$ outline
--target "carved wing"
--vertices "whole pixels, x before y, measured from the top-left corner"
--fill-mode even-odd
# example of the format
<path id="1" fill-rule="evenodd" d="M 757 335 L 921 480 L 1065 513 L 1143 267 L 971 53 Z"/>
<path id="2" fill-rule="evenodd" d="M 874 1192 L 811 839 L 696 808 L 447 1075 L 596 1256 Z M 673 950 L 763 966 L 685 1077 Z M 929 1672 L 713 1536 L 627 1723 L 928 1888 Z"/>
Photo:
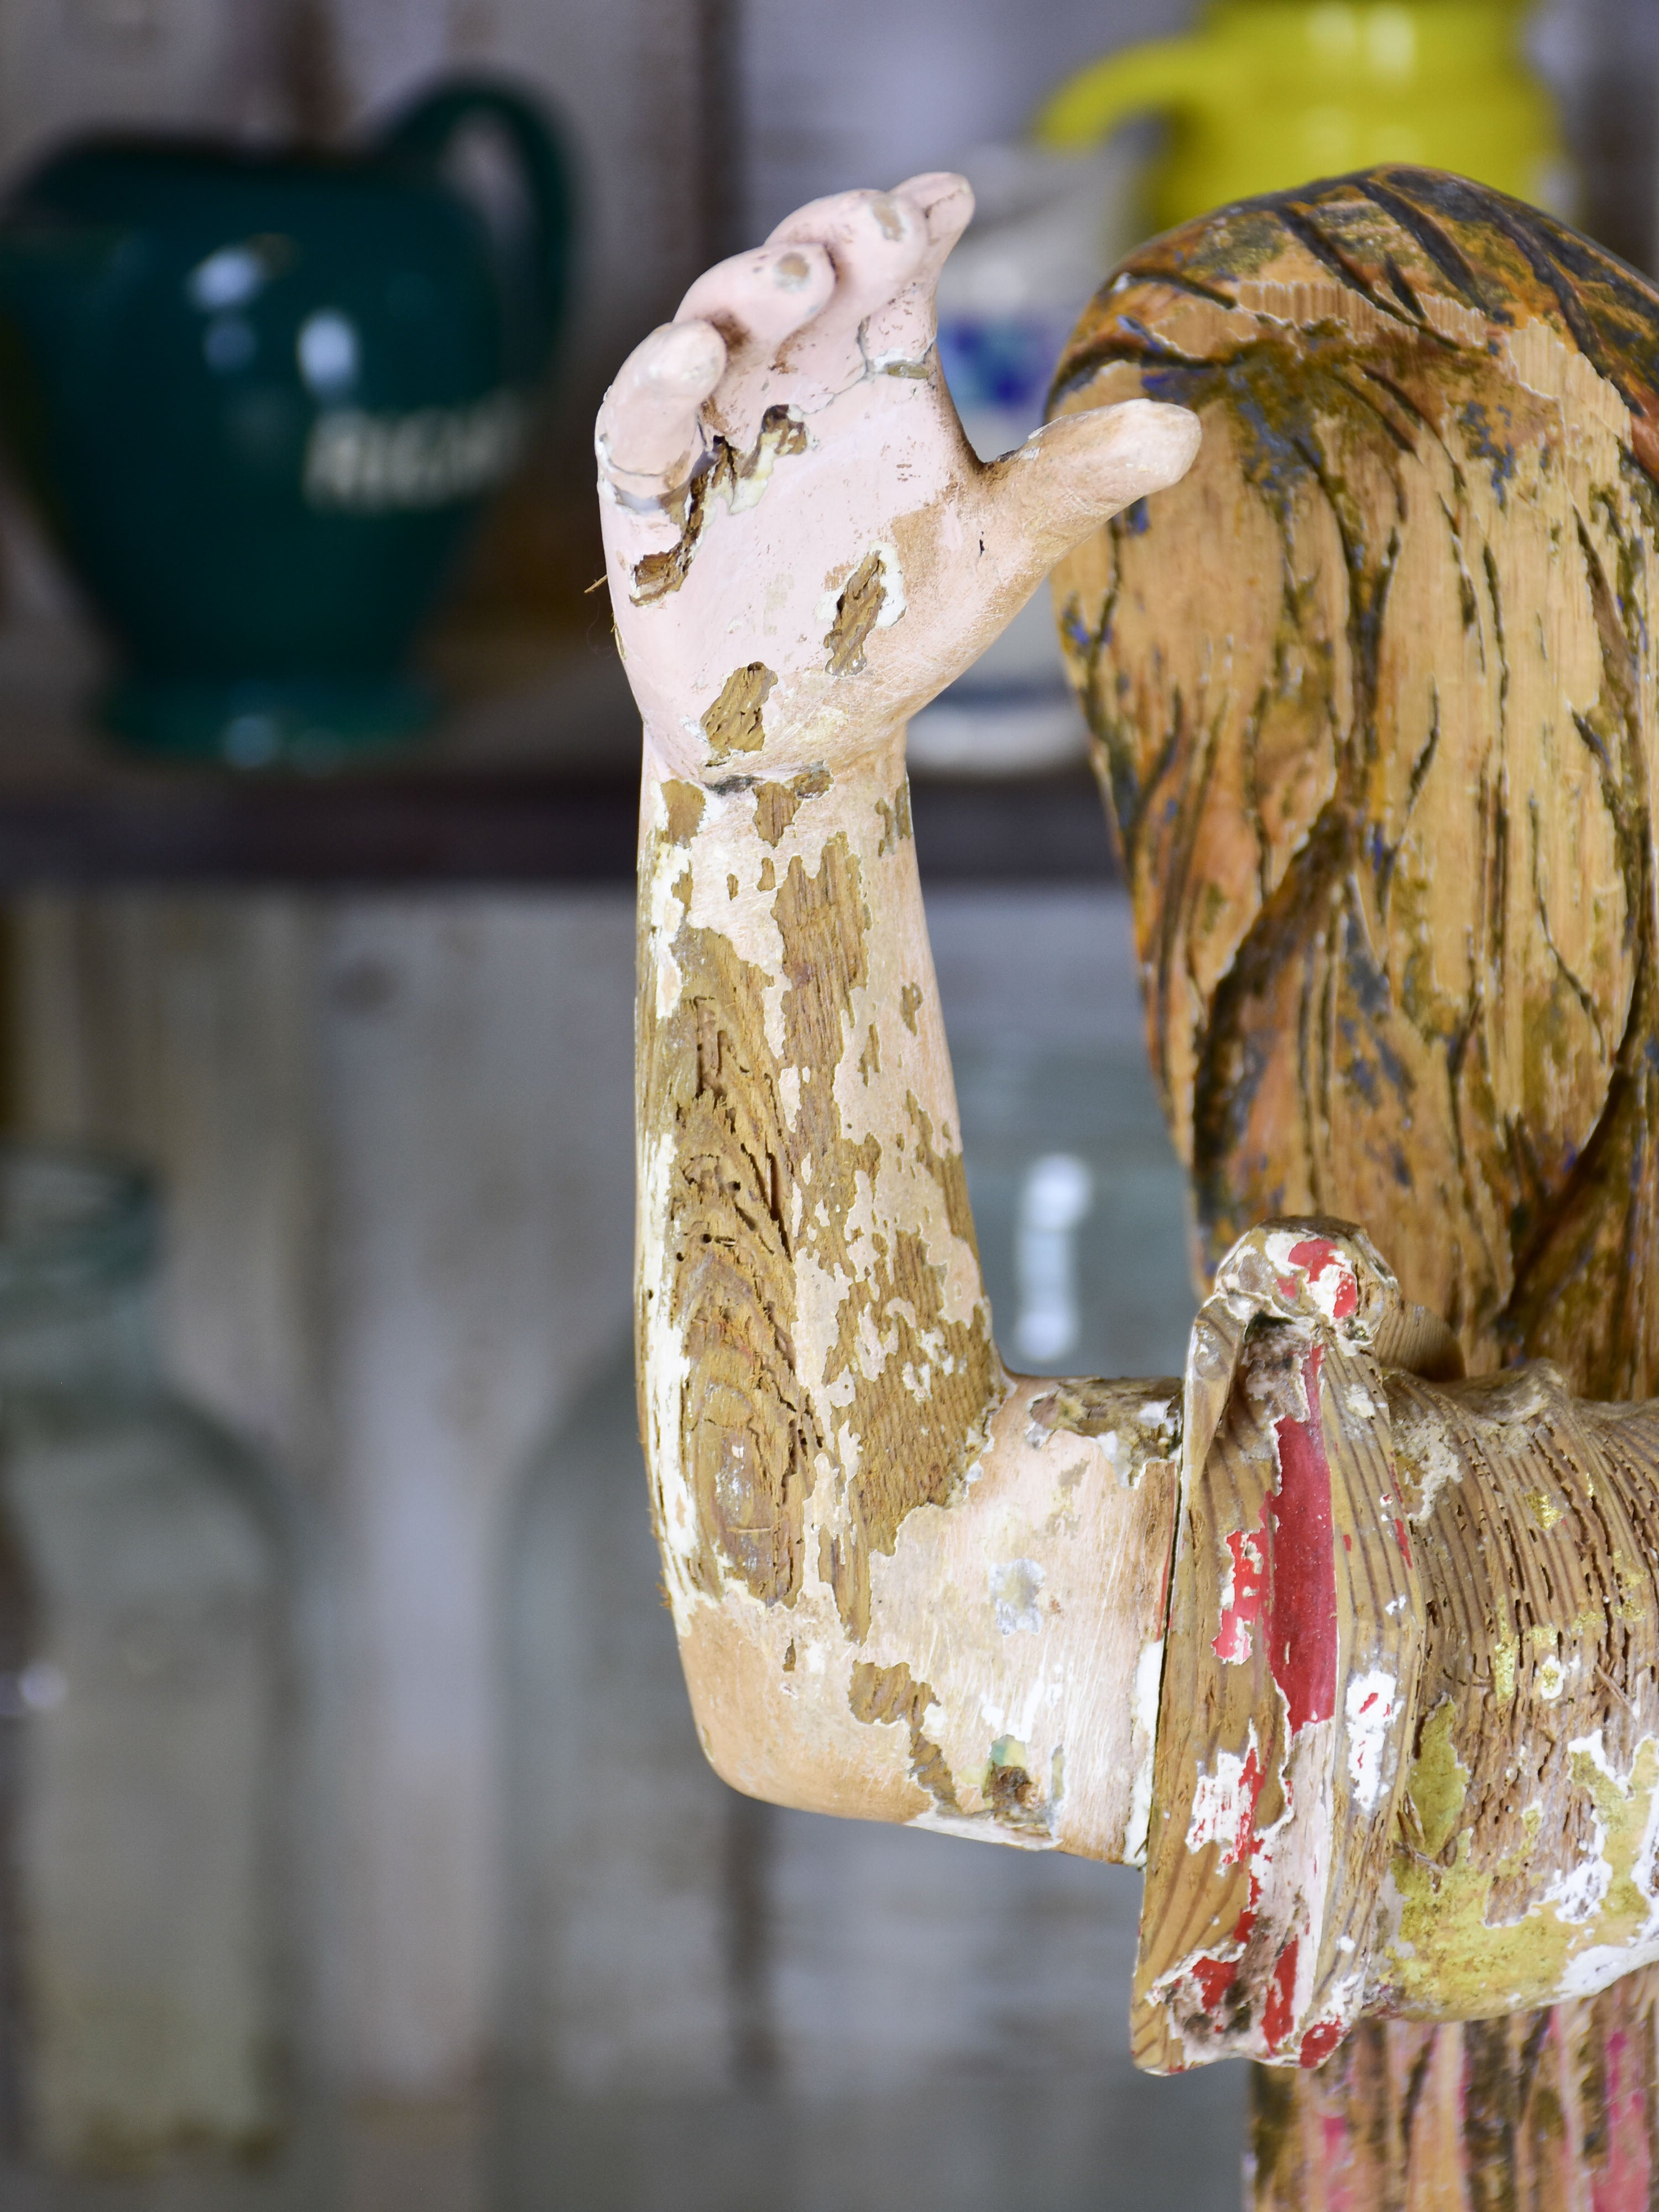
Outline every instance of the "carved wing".
<path id="1" fill-rule="evenodd" d="M 1060 364 L 1059 411 L 1141 393 L 1196 408 L 1206 439 L 1192 475 L 1148 507 L 1128 511 L 1062 566 L 1055 586 L 1066 652 L 1089 716 L 1132 890 L 1153 1062 L 1194 1187 L 1203 1273 L 1255 1220 L 1305 1211 L 1363 1222 L 1384 1243 L 1407 1297 L 1447 1316 L 1476 1370 L 1524 1351 L 1553 1356 L 1587 1395 L 1643 1395 L 1659 1387 L 1659 1301 L 1654 1297 L 1659 1033 L 1650 817 L 1659 617 L 1659 295 L 1632 270 L 1550 219 L 1490 191 L 1429 172 L 1389 168 L 1239 206 L 1155 241 L 1127 262 L 1092 304 Z"/>

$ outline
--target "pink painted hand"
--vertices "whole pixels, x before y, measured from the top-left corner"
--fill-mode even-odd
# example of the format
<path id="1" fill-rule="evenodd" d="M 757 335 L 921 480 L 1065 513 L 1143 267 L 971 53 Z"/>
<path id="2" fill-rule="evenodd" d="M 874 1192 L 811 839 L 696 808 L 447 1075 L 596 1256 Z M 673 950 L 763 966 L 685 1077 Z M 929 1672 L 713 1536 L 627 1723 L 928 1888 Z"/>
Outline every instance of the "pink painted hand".
<path id="1" fill-rule="evenodd" d="M 963 436 L 933 345 L 939 270 L 973 210 L 964 180 L 943 173 L 915 178 L 890 193 L 857 191 L 812 204 L 783 222 L 763 247 L 722 263 L 692 286 L 675 321 L 655 331 L 631 354 L 604 402 L 596 434 L 608 565 L 621 647 L 659 768 L 704 781 L 751 765 L 775 774 L 842 766 L 896 744 L 906 720 L 984 648 L 1063 555 L 1115 512 L 1184 475 L 1199 447 L 1195 416 L 1144 399 L 1064 417 L 994 465 L 980 463 Z"/>

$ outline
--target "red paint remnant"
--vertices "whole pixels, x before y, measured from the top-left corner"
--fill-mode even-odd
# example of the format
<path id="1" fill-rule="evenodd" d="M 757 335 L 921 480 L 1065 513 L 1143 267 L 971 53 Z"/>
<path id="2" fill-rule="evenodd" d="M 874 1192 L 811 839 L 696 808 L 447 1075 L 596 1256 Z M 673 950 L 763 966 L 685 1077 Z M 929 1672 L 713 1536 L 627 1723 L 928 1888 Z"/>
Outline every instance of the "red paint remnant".
<path id="1" fill-rule="evenodd" d="M 1591 2212 L 1650 2212 L 1651 2167 L 1648 2141 L 1645 2082 L 1626 2032 L 1615 2029 L 1605 2043 L 1608 2154 L 1605 2163 L 1590 2175 Z"/>
<path id="2" fill-rule="evenodd" d="M 1294 2017 L 1294 1995 L 1299 1937 L 1293 1936 L 1279 1956 L 1270 1982 L 1262 2015 L 1262 2030 L 1268 2050 L 1277 2052 L 1291 2033 Z"/>
<path id="3" fill-rule="evenodd" d="M 1295 1277 L 1275 1276 L 1275 1283 L 1280 1297 L 1287 1305 L 1294 1308 L 1299 1302 L 1302 1286 Z"/>
<path id="4" fill-rule="evenodd" d="M 1320 2120 L 1328 2185 L 1340 2162 L 1346 2164 L 1349 2133 L 1347 2119 L 1342 2115 L 1326 2112 Z M 1345 2189 L 1339 2203 L 1340 2212 L 1348 2212 L 1351 2201 Z"/>
<path id="5" fill-rule="evenodd" d="M 1333 1319 L 1341 1321 L 1356 1313 L 1358 1301 L 1357 1282 L 1334 1244 L 1326 1239 L 1306 1239 L 1293 1247 L 1288 1255 L 1291 1264 L 1304 1268 L 1310 1283 L 1316 1283 L 1328 1266 L 1338 1267 L 1342 1276 L 1332 1307 Z"/>
<path id="6" fill-rule="evenodd" d="M 1236 1832 L 1231 1841 L 1222 1843 L 1220 1863 L 1238 1865 L 1247 1859 L 1256 1839 L 1255 1813 L 1266 1776 L 1257 1757 L 1255 1744 L 1251 1741 L 1239 1775 L 1240 1802 Z"/>
<path id="7" fill-rule="evenodd" d="M 1230 1940 L 1231 1956 L 1201 1954 L 1189 1960 L 1185 1971 L 1198 1988 L 1204 2010 L 1212 2016 L 1222 1998 L 1233 1985 L 1256 1922 L 1261 1885 L 1259 1876 L 1252 1872 L 1249 1881 L 1248 1902 L 1237 1920 Z"/>
<path id="8" fill-rule="evenodd" d="M 1224 1663 L 1243 1663 L 1249 1658 L 1252 1649 L 1250 1626 L 1261 1620 L 1267 1581 L 1265 1530 L 1233 1532 L 1224 1540 L 1231 1557 L 1230 1589 L 1224 1598 L 1220 1629 L 1211 1647 Z"/>
<path id="9" fill-rule="evenodd" d="M 1413 1557 L 1407 1528 L 1403 1518 L 1396 1517 L 1394 1523 L 1395 1531 L 1401 1555 L 1409 1570 L 1413 1565 Z"/>
<path id="10" fill-rule="evenodd" d="M 1292 1738 L 1303 1727 L 1332 1717 L 1335 1708 L 1338 1638 L 1330 1471 L 1323 1442 L 1318 1391 L 1322 1347 L 1316 1344 L 1303 1364 L 1308 1417 L 1302 1420 L 1283 1415 L 1274 1424 L 1279 1471 L 1279 1485 L 1267 1503 L 1273 1531 L 1272 1577 L 1267 1628 L 1270 1667 L 1286 1703 L 1288 1729 Z"/>
<path id="11" fill-rule="evenodd" d="M 1194 1796 L 1186 1847 L 1193 1853 L 1212 1845 L 1218 1847 L 1219 1865 L 1240 1865 L 1252 1857 L 1256 1842 L 1256 1809 L 1266 1777 L 1257 1753 L 1253 1728 L 1248 1750 L 1232 1774 L 1227 1774 L 1228 1754 L 1222 1754 L 1217 1774 L 1200 1777 Z"/>
<path id="12" fill-rule="evenodd" d="M 1319 2022 L 1305 2033 L 1299 2045 L 1298 2065 L 1310 2069 L 1322 2065 L 1341 2041 L 1344 2031 L 1340 2022 Z"/>
<path id="13" fill-rule="evenodd" d="M 1343 1534 L 1343 1540 L 1345 1547 L 1345 1552 L 1351 1553 L 1352 1547 L 1352 1541 L 1351 1534 L 1345 1531 Z"/>
<path id="14" fill-rule="evenodd" d="M 1223 1998 L 1236 1981 L 1239 1962 L 1204 1955 L 1194 1961 L 1191 1969 L 1192 1977 L 1198 1985 L 1204 2010 L 1213 2014 Z"/>

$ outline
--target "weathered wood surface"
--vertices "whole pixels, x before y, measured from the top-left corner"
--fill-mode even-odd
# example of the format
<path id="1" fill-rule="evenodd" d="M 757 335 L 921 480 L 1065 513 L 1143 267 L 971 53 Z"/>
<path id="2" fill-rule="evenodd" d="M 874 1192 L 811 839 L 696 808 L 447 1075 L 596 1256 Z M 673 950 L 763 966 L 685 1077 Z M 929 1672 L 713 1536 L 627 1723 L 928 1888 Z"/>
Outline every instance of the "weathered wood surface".
<path id="1" fill-rule="evenodd" d="M 1369 1226 L 1413 1299 L 1453 1323 L 1476 1382 L 1388 1385 L 1395 1449 L 1423 1483 L 1426 1651 L 1392 1871 L 1397 1919 L 1383 2003 L 1412 2014 L 1493 2014 L 1598 1984 L 1653 1941 L 1654 1604 L 1651 1418 L 1570 1405 L 1567 1392 L 1639 1399 L 1657 1383 L 1654 769 L 1659 300 L 1632 272 L 1533 211 L 1454 180 L 1392 170 L 1228 211 L 1146 248 L 1102 294 L 1061 365 L 1062 410 L 1146 393 L 1197 408 L 1206 441 L 1185 483 L 1121 518 L 1060 568 L 1056 597 L 1133 889 L 1153 1059 L 1194 1182 L 1203 1271 L 1250 1222 L 1279 1212 L 1332 1212 Z M 1481 2027 L 1366 2026 L 1316 2075 L 1260 2075 L 1255 2154 L 1258 2206 L 1646 2206 L 1659 2166 L 1652 2011 L 1659 1979 L 1639 1975 L 1590 2000 Z"/>

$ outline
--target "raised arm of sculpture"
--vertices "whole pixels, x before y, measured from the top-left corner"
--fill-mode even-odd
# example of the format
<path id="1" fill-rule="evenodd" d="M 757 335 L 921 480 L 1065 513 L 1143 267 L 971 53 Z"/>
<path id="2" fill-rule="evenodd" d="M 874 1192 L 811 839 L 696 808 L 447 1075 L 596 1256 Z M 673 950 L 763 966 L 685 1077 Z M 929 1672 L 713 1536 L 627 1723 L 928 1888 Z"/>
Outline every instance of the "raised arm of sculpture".
<path id="1" fill-rule="evenodd" d="M 1650 798 L 1659 548 L 1652 381 L 1659 301 L 1632 274 L 1530 210 L 1449 180 L 1395 170 L 1228 212 L 1147 248 L 1103 292 L 1062 363 L 1056 420 L 988 470 L 963 442 L 932 351 L 932 283 L 969 206 L 952 178 L 817 204 L 706 278 L 623 368 L 599 420 L 602 497 L 618 635 L 643 717 L 639 1271 L 642 1423 L 670 1595 L 704 1745 L 729 1780 L 779 1801 L 1147 1864 L 1133 2033 L 1142 2063 L 1176 2068 L 1233 2051 L 1316 2073 L 1258 2096 L 1258 2203 L 1486 2206 L 1484 2159 L 1551 2204 L 1611 2207 L 1659 2160 L 1650 1978 L 1617 1978 L 1659 1954 L 1658 1424 L 1641 1399 L 1654 1389 L 1656 926 Z M 1055 564 L 1062 632 L 1095 729 L 1134 900 L 1155 1067 L 1193 1180 L 1208 1295 L 1181 1382 L 1037 1384 L 1000 1365 L 978 1273 L 903 793 L 902 728 Z"/>
<path id="2" fill-rule="evenodd" d="M 642 1409 L 668 1587 L 702 1741 L 721 1774 L 750 1792 L 822 1810 L 957 1826 L 1121 1858 L 1144 1824 L 1161 1585 L 1173 1500 L 1169 1482 L 1127 1480 L 1174 1448 L 1170 1391 L 1121 1390 L 1106 1436 L 1048 1438 L 1032 1403 L 1050 1391 L 1012 1387 L 994 1352 L 966 1194 L 952 1084 L 921 904 L 902 758 L 907 718 L 973 658 L 1073 544 L 1117 509 L 1179 476 L 1198 442 L 1191 414 L 1146 402 L 1062 423 L 1001 465 L 981 468 L 961 433 L 933 349 L 933 285 L 972 204 L 960 179 L 925 176 L 890 194 L 854 193 L 801 210 L 763 248 L 712 270 L 623 368 L 599 422 L 605 525 L 618 637 L 646 725 L 641 871 L 639 1285 Z"/>

